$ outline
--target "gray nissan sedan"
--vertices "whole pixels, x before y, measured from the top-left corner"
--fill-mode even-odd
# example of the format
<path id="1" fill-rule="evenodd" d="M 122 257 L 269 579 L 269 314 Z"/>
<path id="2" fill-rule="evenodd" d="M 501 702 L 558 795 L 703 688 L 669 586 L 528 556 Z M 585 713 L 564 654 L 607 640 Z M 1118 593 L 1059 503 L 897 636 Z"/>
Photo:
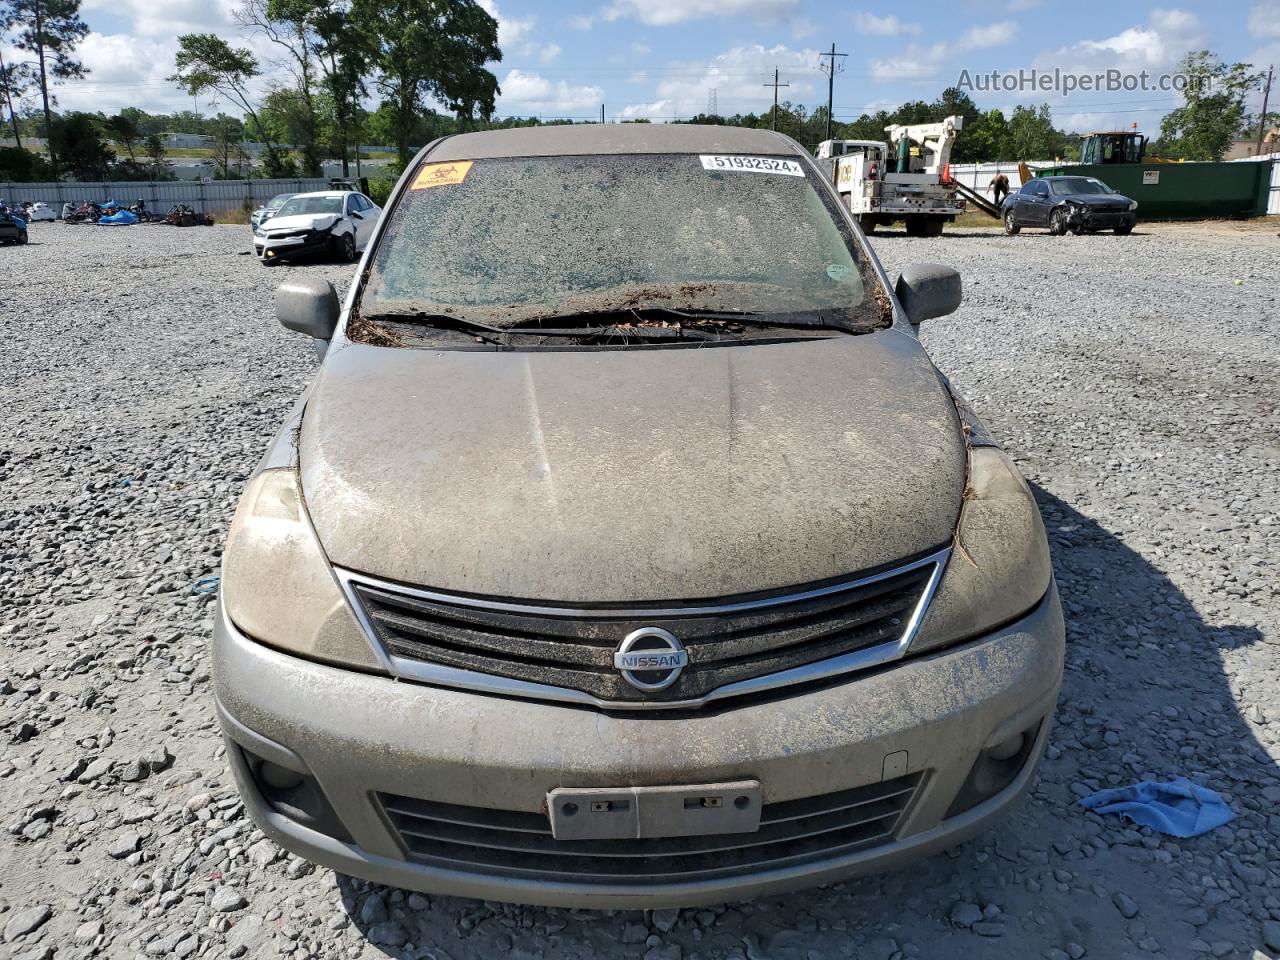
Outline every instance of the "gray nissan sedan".
<path id="1" fill-rule="evenodd" d="M 287 850 L 345 873 L 416 890 L 544 905 L 629 909 L 708 904 L 836 880 L 944 849 L 983 829 L 1027 789 L 1047 738 L 1063 672 L 1064 627 L 1041 520 L 1028 484 L 921 348 L 916 327 L 958 307 L 961 279 L 945 266 L 915 265 L 891 283 L 838 196 L 802 147 L 777 133 L 741 128 L 631 124 L 563 126 L 459 135 L 429 144 L 398 183 L 343 304 L 326 281 L 293 278 L 278 290 L 275 309 L 284 325 L 315 338 L 324 362 L 245 489 L 225 550 L 215 640 L 216 706 L 241 794 L 259 827 Z"/>

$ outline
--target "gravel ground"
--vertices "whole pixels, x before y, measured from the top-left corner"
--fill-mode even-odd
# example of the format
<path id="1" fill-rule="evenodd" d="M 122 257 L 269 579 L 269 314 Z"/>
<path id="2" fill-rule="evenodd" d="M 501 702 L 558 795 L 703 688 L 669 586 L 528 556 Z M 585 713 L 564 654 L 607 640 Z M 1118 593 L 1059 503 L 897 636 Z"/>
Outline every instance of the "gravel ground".
<path id="1" fill-rule="evenodd" d="M 1276 232 L 1164 228 L 1128 238 L 961 233 L 938 240 L 876 239 L 890 269 L 921 258 L 954 264 L 965 273 L 967 301 L 958 315 L 928 324 L 923 336 L 938 363 L 968 396 L 1038 488 L 1068 616 L 1067 682 L 1047 761 L 1032 793 L 1000 827 L 957 849 L 889 875 L 712 910 L 606 914 L 522 908 L 373 888 L 284 855 L 245 821 L 216 732 L 209 682 L 210 596 L 191 593 L 194 582 L 217 572 L 221 540 L 243 482 L 315 366 L 308 344 L 274 324 L 270 294 L 287 270 L 263 270 L 248 255 L 245 228 L 106 230 L 35 224 L 30 247 L 0 249 L 0 385 L 6 426 L 0 437 L 0 811 L 0 957 L 486 957 L 787 958 L 1253 958 L 1280 954 L 1280 516 Z M 1239 815 L 1231 824 L 1193 840 L 1173 840 L 1081 811 L 1075 799 L 1099 787 L 1184 775 L 1222 792 Z M 344 280 L 351 270 L 319 265 L 288 269 Z"/>

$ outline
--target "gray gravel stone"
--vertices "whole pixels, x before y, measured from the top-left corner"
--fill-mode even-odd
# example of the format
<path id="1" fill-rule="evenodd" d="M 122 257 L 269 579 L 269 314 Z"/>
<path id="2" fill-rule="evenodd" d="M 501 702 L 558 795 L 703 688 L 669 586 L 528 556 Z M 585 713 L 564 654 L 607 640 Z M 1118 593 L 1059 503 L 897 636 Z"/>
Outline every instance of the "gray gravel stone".
<path id="1" fill-rule="evenodd" d="M 3 934 L 5 942 L 11 942 L 36 930 L 49 920 L 52 915 L 52 908 L 46 904 L 40 904 L 16 911 L 8 918 L 4 926 Z"/>

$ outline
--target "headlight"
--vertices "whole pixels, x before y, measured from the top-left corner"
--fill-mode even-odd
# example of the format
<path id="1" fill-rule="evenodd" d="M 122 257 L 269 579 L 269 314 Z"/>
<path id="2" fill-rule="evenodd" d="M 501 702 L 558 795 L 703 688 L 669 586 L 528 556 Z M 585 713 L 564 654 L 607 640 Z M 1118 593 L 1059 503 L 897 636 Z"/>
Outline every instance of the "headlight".
<path id="1" fill-rule="evenodd" d="M 349 606 L 307 517 L 293 468 L 267 469 L 253 478 L 243 494 L 231 526 L 223 557 L 221 591 L 225 609 L 232 622 L 252 639 L 303 657 L 369 670 L 382 670 L 381 664 Z"/>
<path id="2" fill-rule="evenodd" d="M 1131 200 L 1129 203 L 1128 208 L 1131 211 L 1135 211 L 1139 204 L 1135 201 Z"/>
<path id="3" fill-rule="evenodd" d="M 1043 598 L 1050 585 L 1052 574 L 1047 541 L 1040 513 L 1029 488 L 1008 456 L 996 447 L 975 447 L 970 450 L 969 479 L 954 546 L 944 576 L 910 650 L 914 654 L 973 637 L 1027 613 Z"/>

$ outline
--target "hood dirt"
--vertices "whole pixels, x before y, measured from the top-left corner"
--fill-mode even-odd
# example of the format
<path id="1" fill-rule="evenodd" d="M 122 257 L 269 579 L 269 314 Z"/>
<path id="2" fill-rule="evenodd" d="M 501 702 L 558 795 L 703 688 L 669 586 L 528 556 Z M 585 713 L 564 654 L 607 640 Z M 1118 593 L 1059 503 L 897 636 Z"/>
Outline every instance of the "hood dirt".
<path id="1" fill-rule="evenodd" d="M 319 375 L 302 420 L 300 456 L 303 490 L 320 539 L 334 564 L 372 575 L 452 591 L 564 601 L 614 601 L 704 598 L 783 587 L 857 572 L 944 544 L 951 539 L 964 484 L 965 451 L 955 411 L 918 341 L 905 333 L 889 330 L 864 336 L 812 342 L 694 350 L 492 353 L 344 345 L 333 350 Z"/>

